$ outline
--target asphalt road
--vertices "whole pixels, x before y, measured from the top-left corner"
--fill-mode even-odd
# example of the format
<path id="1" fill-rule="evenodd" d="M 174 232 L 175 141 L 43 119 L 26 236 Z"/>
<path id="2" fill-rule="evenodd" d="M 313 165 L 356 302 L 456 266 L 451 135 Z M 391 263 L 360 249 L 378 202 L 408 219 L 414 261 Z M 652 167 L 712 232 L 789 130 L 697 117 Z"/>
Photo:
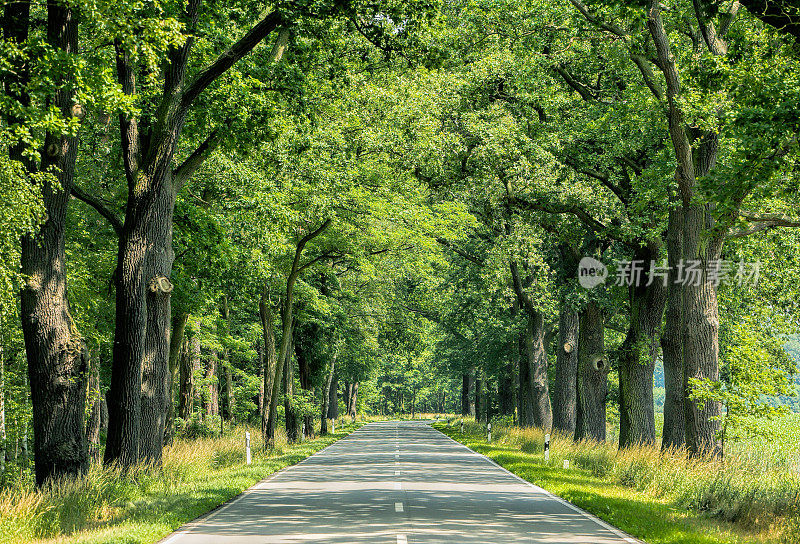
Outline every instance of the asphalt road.
<path id="1" fill-rule="evenodd" d="M 276 543 L 399 544 L 436 543 L 503 544 L 507 543 L 588 544 L 618 544 L 636 541 L 573 506 L 522 480 L 421 422 L 382 422 L 369 424 L 306 460 L 259 483 L 228 504 L 189 524 L 164 540 L 163 544 L 257 544 Z"/>

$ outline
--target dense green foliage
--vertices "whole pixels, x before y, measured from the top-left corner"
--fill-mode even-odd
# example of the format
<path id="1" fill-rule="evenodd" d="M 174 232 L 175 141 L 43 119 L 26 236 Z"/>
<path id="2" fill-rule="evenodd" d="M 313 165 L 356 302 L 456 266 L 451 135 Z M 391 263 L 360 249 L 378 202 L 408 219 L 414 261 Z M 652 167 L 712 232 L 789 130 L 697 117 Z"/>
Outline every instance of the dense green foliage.
<path id="1" fill-rule="evenodd" d="M 563 431 L 579 439 L 615 437 L 622 447 L 663 445 L 719 456 L 743 439 L 770 440 L 771 420 L 797 409 L 799 232 L 798 201 L 800 62 L 794 13 L 769 14 L 780 2 L 654 2 L 506 0 L 455 1 L 101 2 L 5 2 L 0 57 L 0 394 L 0 483 L 20 490 L 55 475 L 79 475 L 101 459 L 109 435 L 105 463 L 159 462 L 162 446 L 179 437 L 215 436 L 242 422 L 272 433 L 278 422 L 292 441 L 314 434 L 315 421 L 367 414 L 459 413 Z M 82 439 L 65 447 L 67 462 L 32 453 L 58 437 L 35 435 L 35 410 L 63 415 L 67 398 Z M 577 279 L 582 256 L 609 265 L 606 283 L 588 290 Z M 631 262 L 640 263 L 638 282 L 624 281 Z M 43 395 L 66 384 L 74 387 L 70 395 Z M 75 38 L 48 29 L 62 28 L 75 28 Z"/>

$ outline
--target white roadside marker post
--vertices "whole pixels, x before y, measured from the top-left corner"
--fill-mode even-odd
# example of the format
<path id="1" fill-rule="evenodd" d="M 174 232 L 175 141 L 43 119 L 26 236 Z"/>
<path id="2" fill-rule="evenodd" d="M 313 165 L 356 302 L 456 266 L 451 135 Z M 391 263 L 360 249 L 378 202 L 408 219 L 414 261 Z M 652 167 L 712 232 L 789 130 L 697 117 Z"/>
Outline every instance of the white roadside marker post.
<path id="1" fill-rule="evenodd" d="M 331 420 L 331 434 L 335 434 L 335 418 Z"/>
<path id="2" fill-rule="evenodd" d="M 565 469 L 569 469 L 569 467 L 570 463 L 568 459 L 565 459 L 563 463 L 564 470 Z"/>
<path id="3" fill-rule="evenodd" d="M 464 425 L 463 418 L 460 422 L 460 431 L 462 435 L 464 432 Z"/>
<path id="4" fill-rule="evenodd" d="M 549 463 L 550 451 L 550 434 L 546 434 L 545 436 L 544 449 L 544 457 L 545 463 Z"/>
<path id="5" fill-rule="evenodd" d="M 249 431 L 245 431 L 245 448 L 246 460 L 246 464 L 249 465 L 252 463 L 251 453 L 250 440 L 250 435 Z"/>
<path id="6" fill-rule="evenodd" d="M 491 423 L 487 423 L 487 442 L 491 443 Z"/>

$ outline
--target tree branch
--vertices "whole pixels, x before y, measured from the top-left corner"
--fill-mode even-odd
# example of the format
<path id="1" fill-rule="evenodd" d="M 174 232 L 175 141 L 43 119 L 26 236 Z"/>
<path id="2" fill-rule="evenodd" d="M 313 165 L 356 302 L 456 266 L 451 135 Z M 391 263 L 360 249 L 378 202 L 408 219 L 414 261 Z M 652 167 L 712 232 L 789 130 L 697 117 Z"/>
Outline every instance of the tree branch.
<path id="1" fill-rule="evenodd" d="M 800 43 L 800 6 L 790 0 L 740 0 L 740 3 L 745 6 L 752 15 L 781 32 L 790 34 L 799 45 Z"/>
<path id="2" fill-rule="evenodd" d="M 101 201 L 85 192 L 76 185 L 73 184 L 70 192 L 73 197 L 87 204 L 94 209 L 111 224 L 117 235 L 121 234 L 123 226 L 123 221 Z"/>
<path id="3" fill-rule="evenodd" d="M 625 39 L 628 37 L 628 33 L 614 23 L 610 23 L 602 20 L 598 17 L 590 12 L 587 6 L 581 0 L 570 0 L 574 7 L 576 7 L 586 20 L 594 25 L 607 31 L 621 38 Z"/>
<path id="4" fill-rule="evenodd" d="M 449 249 L 466 260 L 475 264 L 482 268 L 483 265 L 483 261 L 477 257 L 476 257 L 461 249 L 456 246 L 451 242 L 441 237 L 437 237 L 436 240 L 439 244 Z"/>
<path id="5" fill-rule="evenodd" d="M 779 227 L 800 228 L 800 218 L 795 218 L 781 214 L 774 214 L 774 213 L 758 215 L 747 212 L 740 212 L 740 216 L 746 220 L 757 224 L 748 229 L 746 229 L 730 232 L 726 237 L 730 239 L 742 238 L 756 233 L 763 232 Z"/>
<path id="6" fill-rule="evenodd" d="M 569 86 L 579 93 L 583 100 L 591 102 L 597 99 L 596 93 L 591 88 L 575 79 L 566 69 L 563 64 L 554 65 L 554 69 Z"/>
<path id="7" fill-rule="evenodd" d="M 511 205 L 526 211 L 539 211 L 556 215 L 562 215 L 566 214 L 575 216 L 583 223 L 595 232 L 605 231 L 607 228 L 603 223 L 595 219 L 580 206 L 574 205 L 547 203 L 542 203 L 521 199 L 518 197 L 509 197 Z"/>
<path id="8" fill-rule="evenodd" d="M 266 16 L 226 51 L 219 56 L 213 63 L 201 71 L 188 87 L 181 100 L 180 109 L 184 111 L 189 108 L 196 98 L 212 83 L 248 53 L 283 22 L 281 16 L 276 10 Z"/>
<path id="9" fill-rule="evenodd" d="M 218 146 L 221 139 L 221 133 L 219 128 L 215 128 L 209 135 L 173 172 L 173 184 L 177 193 L 183 186 L 194 174 L 202 165 L 205 161 Z"/>
<path id="10" fill-rule="evenodd" d="M 645 83 L 652 93 L 659 101 L 663 101 L 664 95 L 664 91 L 660 84 L 656 80 L 655 74 L 652 69 L 648 60 L 643 55 L 631 54 L 630 58 L 635 63 L 643 77 Z"/>

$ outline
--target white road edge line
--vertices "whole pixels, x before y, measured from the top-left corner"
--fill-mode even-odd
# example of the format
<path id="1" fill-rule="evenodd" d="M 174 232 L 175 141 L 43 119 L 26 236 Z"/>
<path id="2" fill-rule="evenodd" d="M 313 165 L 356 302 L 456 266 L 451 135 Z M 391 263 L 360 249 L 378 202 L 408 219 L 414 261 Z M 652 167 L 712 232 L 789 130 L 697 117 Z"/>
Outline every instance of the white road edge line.
<path id="1" fill-rule="evenodd" d="M 626 542 L 633 544 L 647 544 L 642 541 L 637 539 L 615 527 L 605 522 L 599 518 L 575 505 L 528 481 L 511 472 L 483 454 L 478 453 L 429 425 L 431 429 L 439 433 L 446 438 L 475 455 L 480 457 L 504 472 L 510 475 L 522 483 L 553 499 L 602 527 L 612 532 Z"/>
<path id="2" fill-rule="evenodd" d="M 315 453 L 296 463 L 283 468 L 271 474 L 265 478 L 257 482 L 236 496 L 207 513 L 186 523 L 173 533 L 156 542 L 156 544 L 169 544 L 181 537 L 189 533 L 189 530 L 209 520 L 225 511 L 237 502 L 245 498 L 257 489 L 261 485 L 303 464 L 308 460 L 315 455 L 320 454 L 347 438 L 360 431 L 367 425 L 365 425 L 355 430 Z"/>

